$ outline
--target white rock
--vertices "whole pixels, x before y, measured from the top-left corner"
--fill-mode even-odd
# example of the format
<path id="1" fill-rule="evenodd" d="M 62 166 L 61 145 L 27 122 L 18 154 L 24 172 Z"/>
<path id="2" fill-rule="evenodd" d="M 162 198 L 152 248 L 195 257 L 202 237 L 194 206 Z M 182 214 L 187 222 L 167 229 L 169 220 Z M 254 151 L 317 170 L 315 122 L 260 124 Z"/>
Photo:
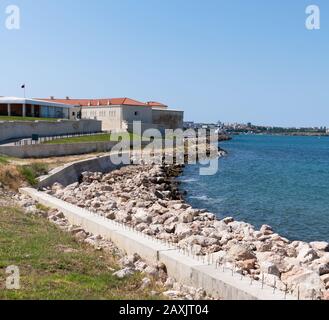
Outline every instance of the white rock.
<path id="1" fill-rule="evenodd" d="M 252 259 L 256 259 L 256 257 L 253 251 L 247 245 L 243 245 L 237 244 L 238 245 L 234 245 L 229 249 L 228 254 L 231 257 L 236 260 L 240 261 Z"/>
<path id="2" fill-rule="evenodd" d="M 136 261 L 134 265 L 136 270 L 141 272 L 145 270 L 144 269 L 148 268 L 147 267 L 147 264 L 145 262 L 141 261 Z"/>
<path id="3" fill-rule="evenodd" d="M 112 274 L 115 276 L 122 279 L 123 278 L 124 278 L 133 274 L 134 273 L 133 269 L 129 268 L 125 268 L 123 269 L 118 271 Z"/>
<path id="4" fill-rule="evenodd" d="M 170 289 L 172 289 L 174 285 L 175 281 L 173 278 L 170 277 L 169 276 L 164 284 L 165 288 Z"/>
<path id="5" fill-rule="evenodd" d="M 303 247 L 299 252 L 297 258 L 297 260 L 301 261 L 303 263 L 308 263 L 313 261 L 319 258 L 315 250 L 311 248 Z"/>
<path id="6" fill-rule="evenodd" d="M 222 220 L 225 224 L 228 224 L 234 222 L 234 218 L 232 217 L 227 217 Z"/>
<path id="7" fill-rule="evenodd" d="M 273 234 L 273 230 L 271 226 L 267 225 L 263 225 L 260 230 L 261 233 L 265 235 L 271 235 Z"/>
<path id="8" fill-rule="evenodd" d="M 259 263 L 260 269 L 261 272 L 267 274 L 276 275 L 274 276 L 280 277 L 280 272 L 278 268 L 274 263 L 267 261 L 263 261 Z"/>
<path id="9" fill-rule="evenodd" d="M 310 244 L 313 249 L 316 250 L 320 251 L 324 251 L 328 252 L 329 250 L 329 243 L 327 242 L 311 242 Z"/>
<path id="10" fill-rule="evenodd" d="M 294 276 L 292 276 L 286 279 L 286 283 L 287 283 L 289 288 L 293 290 L 296 295 L 299 289 L 300 299 L 316 299 L 321 296 L 321 292 L 326 289 L 320 277 L 316 272 L 305 270 L 305 271 Z"/>
<path id="11" fill-rule="evenodd" d="M 169 290 L 170 291 L 163 292 L 163 295 L 170 298 L 175 298 L 179 296 L 180 294 L 180 292 L 179 291 Z"/>
<path id="12" fill-rule="evenodd" d="M 329 264 L 327 263 L 315 263 L 312 265 L 312 269 L 317 272 L 320 276 L 324 275 L 329 274 Z M 318 260 L 314 261 L 317 262 L 317 261 Z"/>
<path id="13" fill-rule="evenodd" d="M 190 223 L 194 221 L 194 214 L 191 212 L 185 212 L 179 215 L 179 222 L 186 223 Z"/>
<path id="14" fill-rule="evenodd" d="M 134 216 L 135 221 L 138 223 L 151 223 L 152 221 L 152 215 L 148 212 L 141 208 L 139 208 Z"/>
<path id="15" fill-rule="evenodd" d="M 326 275 L 323 275 L 320 277 L 321 279 L 326 285 L 329 284 L 329 274 L 324 274 Z"/>
<path id="16" fill-rule="evenodd" d="M 157 268 L 151 266 L 147 266 L 144 270 L 144 273 L 149 274 L 147 275 L 154 277 L 155 279 L 158 275 L 158 271 Z"/>
<path id="17" fill-rule="evenodd" d="M 180 238 L 184 238 L 190 236 L 192 233 L 191 227 L 187 224 L 180 223 L 176 225 L 175 235 L 176 233 Z"/>
<path id="18" fill-rule="evenodd" d="M 225 251 L 218 251 L 218 252 L 211 254 L 213 258 L 214 261 L 216 262 L 223 263 L 225 260 L 227 256 L 227 252 Z"/>
<path id="19" fill-rule="evenodd" d="M 141 289 L 145 289 L 150 287 L 152 283 L 152 281 L 148 278 L 147 277 L 142 279 Z"/>
<path id="20" fill-rule="evenodd" d="M 214 227 L 219 231 L 227 231 L 228 229 L 228 228 L 227 224 L 223 221 L 215 221 L 214 223 Z"/>

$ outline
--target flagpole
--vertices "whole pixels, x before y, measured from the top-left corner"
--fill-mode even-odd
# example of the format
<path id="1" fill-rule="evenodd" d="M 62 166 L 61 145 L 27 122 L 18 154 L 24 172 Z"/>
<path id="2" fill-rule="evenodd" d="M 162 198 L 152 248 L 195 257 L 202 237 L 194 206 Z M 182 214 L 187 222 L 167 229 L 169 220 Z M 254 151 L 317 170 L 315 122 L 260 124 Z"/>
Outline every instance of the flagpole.
<path id="1" fill-rule="evenodd" d="M 24 91 L 24 98 L 26 98 L 26 84 L 24 83 L 21 87 Z"/>

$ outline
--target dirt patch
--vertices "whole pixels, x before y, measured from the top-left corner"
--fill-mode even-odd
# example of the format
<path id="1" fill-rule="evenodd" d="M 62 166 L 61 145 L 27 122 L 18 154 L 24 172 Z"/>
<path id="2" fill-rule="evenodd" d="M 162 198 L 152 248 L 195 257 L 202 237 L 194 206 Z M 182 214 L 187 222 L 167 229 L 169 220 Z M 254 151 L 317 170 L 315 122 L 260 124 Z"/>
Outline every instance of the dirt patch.
<path id="1" fill-rule="evenodd" d="M 23 178 L 18 168 L 14 165 L 1 165 L 0 168 L 0 183 L 1 183 L 11 189 L 16 190 L 23 184 Z"/>

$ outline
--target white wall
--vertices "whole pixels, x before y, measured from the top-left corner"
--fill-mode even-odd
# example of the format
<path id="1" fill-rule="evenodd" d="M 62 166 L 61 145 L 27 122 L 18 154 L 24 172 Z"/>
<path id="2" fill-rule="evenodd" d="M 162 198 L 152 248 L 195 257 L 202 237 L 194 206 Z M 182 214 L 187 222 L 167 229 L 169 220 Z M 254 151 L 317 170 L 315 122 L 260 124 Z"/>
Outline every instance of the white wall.
<path id="1" fill-rule="evenodd" d="M 122 111 L 121 107 L 105 106 L 102 106 L 98 107 L 83 107 L 81 117 L 82 115 L 82 119 L 96 119 L 100 121 L 102 121 L 102 130 L 105 131 L 111 131 L 109 130 L 117 131 L 121 131 L 122 129 Z"/>

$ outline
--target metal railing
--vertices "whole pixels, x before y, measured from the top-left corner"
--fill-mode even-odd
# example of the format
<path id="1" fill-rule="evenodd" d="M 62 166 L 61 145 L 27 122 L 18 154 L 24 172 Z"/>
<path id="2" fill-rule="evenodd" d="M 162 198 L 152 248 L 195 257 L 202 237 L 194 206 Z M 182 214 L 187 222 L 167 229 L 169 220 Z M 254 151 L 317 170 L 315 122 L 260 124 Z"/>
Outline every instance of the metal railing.
<path id="1" fill-rule="evenodd" d="M 259 281 L 249 276 L 241 273 L 241 268 L 239 268 L 235 265 L 231 267 L 232 262 L 223 260 L 215 259 L 213 254 L 198 255 L 192 247 L 193 246 L 186 247 L 182 247 L 177 243 L 172 241 L 160 239 L 137 230 L 137 229 L 125 223 L 110 219 L 96 212 L 84 208 L 80 208 L 86 213 L 91 214 L 104 220 L 112 223 L 123 228 L 124 229 L 135 233 L 149 240 L 166 246 L 169 248 L 178 250 L 178 252 L 194 260 L 202 263 L 206 265 L 213 266 L 216 271 L 223 273 L 229 273 L 238 280 L 246 282 L 247 280 L 250 286 L 256 285 L 263 290 L 265 286 L 273 288 L 273 295 L 277 292 L 281 292 L 284 300 L 286 300 L 288 295 L 294 296 L 297 300 L 301 300 L 300 295 L 300 287 L 298 286 L 293 290 L 288 290 L 287 284 L 285 284 L 285 290 L 279 289 L 277 285 L 276 278 L 273 279 L 273 284 L 269 284 L 269 282 L 265 282 L 265 274 L 261 272 Z M 317 300 L 316 294 L 316 290 L 312 288 L 312 295 L 311 300 Z"/>
<path id="2" fill-rule="evenodd" d="M 99 135 L 103 135 L 105 133 L 101 132 L 78 132 L 80 133 L 67 134 L 50 136 L 42 137 L 38 137 L 38 140 L 30 138 L 22 139 L 18 141 L 15 141 L 14 144 L 16 146 L 21 146 L 32 145 L 43 144 L 52 141 L 62 139 L 72 138 L 79 137 Z"/>

